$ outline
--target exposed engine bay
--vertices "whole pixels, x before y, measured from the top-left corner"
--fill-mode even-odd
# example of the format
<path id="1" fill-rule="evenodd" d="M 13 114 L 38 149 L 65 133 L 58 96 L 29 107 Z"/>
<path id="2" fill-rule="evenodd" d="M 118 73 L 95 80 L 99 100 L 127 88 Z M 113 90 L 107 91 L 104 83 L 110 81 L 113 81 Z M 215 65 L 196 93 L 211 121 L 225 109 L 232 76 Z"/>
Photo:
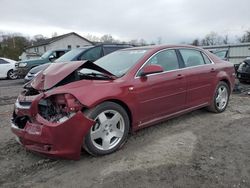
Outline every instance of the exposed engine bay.
<path id="1" fill-rule="evenodd" d="M 58 95 L 54 95 L 47 98 L 43 99 L 40 100 L 38 106 L 38 111 L 41 116 L 45 119 L 53 123 L 61 123 L 65 121 L 71 117 L 78 111 L 80 111 L 83 107 L 83 106 L 75 97 L 70 94 L 60 94 Z"/>

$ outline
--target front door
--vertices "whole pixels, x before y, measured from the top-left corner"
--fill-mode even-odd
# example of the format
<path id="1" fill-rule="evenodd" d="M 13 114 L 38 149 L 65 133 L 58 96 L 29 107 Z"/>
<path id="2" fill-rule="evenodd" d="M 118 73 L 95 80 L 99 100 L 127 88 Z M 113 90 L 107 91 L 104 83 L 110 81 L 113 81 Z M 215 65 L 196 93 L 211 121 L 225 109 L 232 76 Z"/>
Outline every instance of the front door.
<path id="1" fill-rule="evenodd" d="M 156 64 L 160 65 L 164 68 L 164 72 L 140 77 L 138 73 L 134 87 L 136 94 L 139 107 L 139 114 L 140 124 L 146 123 L 146 122 L 163 117 L 167 115 L 183 109 L 185 105 L 186 99 L 186 87 L 187 87 L 185 75 L 183 75 L 182 71 L 179 67 L 179 62 L 175 50 L 164 50 L 159 52 L 149 59 L 145 66 L 152 64 Z"/>

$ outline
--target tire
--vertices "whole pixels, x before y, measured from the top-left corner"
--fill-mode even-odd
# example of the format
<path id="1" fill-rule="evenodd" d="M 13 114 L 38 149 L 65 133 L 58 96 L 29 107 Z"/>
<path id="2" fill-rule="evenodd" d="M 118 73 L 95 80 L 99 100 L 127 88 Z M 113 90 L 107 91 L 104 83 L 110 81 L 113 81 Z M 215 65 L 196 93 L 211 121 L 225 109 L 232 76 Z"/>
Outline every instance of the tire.
<path id="1" fill-rule="evenodd" d="M 126 141 L 128 136 L 130 125 L 130 121 L 127 112 L 121 106 L 116 103 L 112 102 L 105 102 L 88 111 L 86 114 L 87 117 L 95 120 L 96 124 L 91 127 L 88 133 L 85 138 L 83 145 L 84 149 L 89 153 L 94 156 L 99 156 L 109 154 L 119 149 Z"/>
<path id="2" fill-rule="evenodd" d="M 7 78 L 12 80 L 17 79 L 18 76 L 15 74 L 13 69 L 12 69 L 10 70 L 9 70 L 7 74 Z"/>
<path id="3" fill-rule="evenodd" d="M 215 90 L 213 98 L 210 106 L 207 107 L 208 110 L 215 113 L 220 113 L 224 111 L 225 111 L 226 108 L 228 104 L 230 95 L 230 92 L 228 84 L 222 81 L 220 81 L 217 86 Z"/>

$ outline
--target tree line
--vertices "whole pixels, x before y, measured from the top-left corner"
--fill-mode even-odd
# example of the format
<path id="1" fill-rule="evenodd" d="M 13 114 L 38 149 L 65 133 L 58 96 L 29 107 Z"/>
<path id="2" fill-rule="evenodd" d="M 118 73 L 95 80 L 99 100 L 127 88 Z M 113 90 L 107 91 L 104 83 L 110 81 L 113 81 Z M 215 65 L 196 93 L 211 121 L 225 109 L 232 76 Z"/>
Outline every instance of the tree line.
<path id="1" fill-rule="evenodd" d="M 19 58 L 19 57 L 25 49 L 26 47 L 30 46 L 35 43 L 44 40 L 48 39 L 47 38 L 40 34 L 32 37 L 28 37 L 21 34 L 15 33 L 14 34 L 6 33 L 0 31 L 0 57 L 4 57 L 16 60 L 20 59 Z M 162 39 L 163 38 L 159 37 L 154 41 L 149 43 L 144 39 L 133 39 L 129 41 L 123 41 L 116 39 L 111 35 L 110 34 L 106 34 L 100 37 L 98 37 L 94 35 L 89 34 L 85 36 L 84 37 L 91 41 L 98 43 L 100 42 L 109 43 L 122 43 L 131 44 L 137 46 L 160 44 L 162 43 Z M 185 43 L 197 46 L 207 46 L 214 45 L 229 44 L 230 41 L 228 35 L 223 35 L 225 36 L 220 35 L 215 32 L 210 32 L 210 33 L 206 35 L 201 39 L 196 38 L 190 43 Z M 241 43 L 250 42 L 250 29 L 249 31 L 245 31 L 245 32 L 242 36 L 237 38 L 234 42 Z M 53 34 L 52 32 L 52 37 L 56 37 L 57 33 L 55 31 Z"/>
<path id="2" fill-rule="evenodd" d="M 205 37 L 199 40 L 198 38 L 194 39 L 191 45 L 198 46 L 203 46 L 220 45 L 227 44 L 231 43 L 228 35 L 227 34 L 223 36 L 218 34 L 215 32 L 210 32 L 209 34 L 205 35 Z M 237 37 L 234 43 L 241 43 L 250 42 L 250 31 L 245 31 L 245 32 L 241 37 Z"/>

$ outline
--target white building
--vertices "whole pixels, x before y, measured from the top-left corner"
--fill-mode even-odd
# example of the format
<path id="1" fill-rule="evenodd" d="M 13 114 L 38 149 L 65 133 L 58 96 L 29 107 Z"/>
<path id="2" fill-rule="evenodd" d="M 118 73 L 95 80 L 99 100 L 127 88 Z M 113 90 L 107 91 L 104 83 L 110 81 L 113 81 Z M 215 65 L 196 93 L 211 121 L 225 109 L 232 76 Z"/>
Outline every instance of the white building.
<path id="1" fill-rule="evenodd" d="M 85 38 L 77 34 L 77 33 L 72 32 L 67 34 L 66 34 L 51 38 L 35 43 L 31 46 L 27 47 L 20 57 L 19 57 L 21 60 L 26 59 L 30 59 L 39 57 L 44 53 L 49 50 L 62 49 L 71 49 L 85 46 L 92 45 L 93 45 L 93 43 Z"/>
<path id="2" fill-rule="evenodd" d="M 229 61 L 232 63 L 237 64 L 243 61 L 245 58 L 250 57 L 250 43 L 241 43 L 237 44 L 231 44 L 223 45 L 205 46 L 201 47 L 203 48 L 213 52 L 215 54 L 221 58 Z"/>

